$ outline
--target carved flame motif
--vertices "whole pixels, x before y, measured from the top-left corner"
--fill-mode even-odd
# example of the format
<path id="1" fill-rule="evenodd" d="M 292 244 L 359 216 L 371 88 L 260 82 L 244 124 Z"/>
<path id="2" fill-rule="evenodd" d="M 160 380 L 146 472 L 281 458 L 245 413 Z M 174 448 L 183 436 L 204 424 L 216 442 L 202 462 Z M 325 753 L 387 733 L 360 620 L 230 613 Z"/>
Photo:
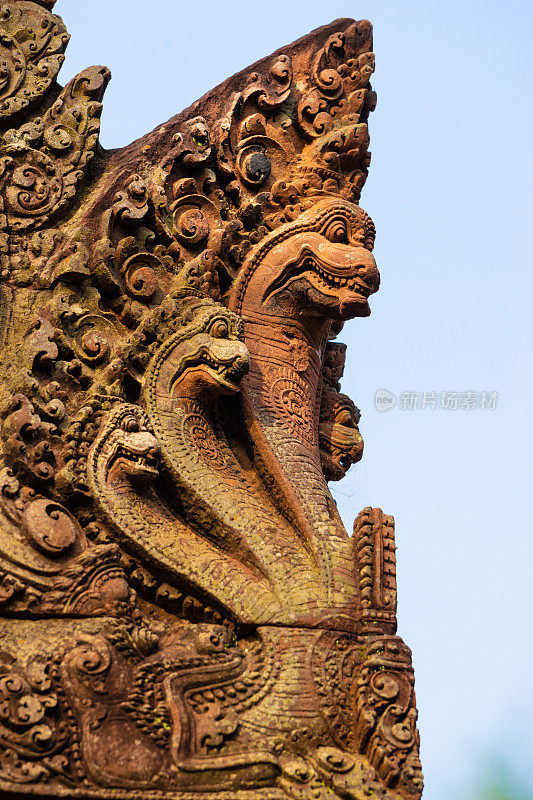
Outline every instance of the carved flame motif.
<path id="1" fill-rule="evenodd" d="M 396 592 L 393 520 L 378 509 L 363 509 L 349 538 L 328 487 L 363 456 L 359 411 L 340 388 L 346 347 L 334 339 L 346 320 L 370 314 L 369 298 L 379 288 L 372 221 L 358 204 L 370 161 L 368 117 L 376 102 L 369 80 L 373 67 L 370 23 L 337 20 L 243 71 L 137 142 L 106 154 L 97 143 L 102 100 L 110 71 L 92 66 L 63 87 L 55 83 L 69 36 L 51 0 L 13 0 L 0 4 L 0 355 L 0 606 L 2 617 L 0 672 L 0 796 L 91 796 L 103 798 L 248 798 L 419 798 L 422 790 L 411 655 L 396 633 Z"/>

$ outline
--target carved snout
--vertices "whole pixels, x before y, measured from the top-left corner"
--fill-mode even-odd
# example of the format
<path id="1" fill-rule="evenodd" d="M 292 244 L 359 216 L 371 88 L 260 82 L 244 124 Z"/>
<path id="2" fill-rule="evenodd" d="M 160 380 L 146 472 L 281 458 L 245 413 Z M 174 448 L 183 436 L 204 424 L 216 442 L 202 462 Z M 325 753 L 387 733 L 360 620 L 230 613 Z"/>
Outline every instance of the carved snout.
<path id="1" fill-rule="evenodd" d="M 351 288 L 358 288 L 363 283 L 368 290 L 368 296 L 379 289 L 380 277 L 376 262 L 372 253 L 364 247 L 355 247 L 351 245 L 335 244 L 328 241 L 322 241 L 315 256 L 318 263 L 318 268 L 327 274 L 327 278 L 340 285 L 345 285 Z"/>
<path id="2" fill-rule="evenodd" d="M 352 267 L 355 271 L 356 277 L 361 278 L 370 289 L 372 293 L 378 292 L 380 282 L 380 274 L 373 254 L 364 248 L 350 248 L 352 260 L 354 262 Z"/>
<path id="3" fill-rule="evenodd" d="M 134 480 L 147 481 L 154 479 L 159 472 L 160 447 L 154 436 L 149 431 L 139 431 L 120 436 L 112 450 L 107 467 L 108 472 L 114 464 L 118 464 L 129 478 Z"/>
<path id="4" fill-rule="evenodd" d="M 219 364 L 218 368 L 222 377 L 228 379 L 234 384 L 238 384 L 240 381 L 249 370 L 249 355 L 248 350 L 245 344 L 239 340 L 227 340 L 221 339 L 217 340 L 211 340 L 209 357 Z"/>

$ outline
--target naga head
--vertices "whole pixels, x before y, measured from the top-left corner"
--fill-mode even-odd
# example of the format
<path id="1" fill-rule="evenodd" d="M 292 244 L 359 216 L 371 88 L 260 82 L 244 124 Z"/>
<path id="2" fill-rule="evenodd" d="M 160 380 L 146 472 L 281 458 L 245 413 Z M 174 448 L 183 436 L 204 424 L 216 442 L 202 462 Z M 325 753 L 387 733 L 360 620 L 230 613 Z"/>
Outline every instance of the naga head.
<path id="1" fill-rule="evenodd" d="M 319 444 L 322 469 L 327 480 L 339 480 L 343 478 L 352 464 L 356 463 L 362 458 L 364 445 L 363 438 L 358 427 L 360 412 L 351 399 L 346 395 L 335 391 L 329 390 L 324 392 L 320 414 L 319 431 Z"/>
<path id="2" fill-rule="evenodd" d="M 104 447 L 105 481 L 113 474 L 121 473 L 133 482 L 145 483 L 154 479 L 159 475 L 160 448 L 156 438 L 151 431 L 146 415 L 136 406 L 124 403 L 119 405 L 106 421 L 105 428 L 95 442 L 95 448 Z"/>
<path id="3" fill-rule="evenodd" d="M 300 215 L 295 222 L 284 225 L 265 238 L 249 257 L 240 274 L 233 291 L 232 307 L 245 316 L 250 305 L 260 306 L 264 311 L 303 318 L 310 317 L 316 322 L 317 318 L 340 321 L 371 314 L 367 298 L 379 288 L 379 273 L 371 251 L 374 239 L 374 225 L 367 215 L 358 205 L 337 197 L 319 200 L 312 208 Z"/>
<path id="4" fill-rule="evenodd" d="M 194 399 L 199 397 L 208 398 L 239 391 L 239 384 L 249 367 L 248 351 L 243 341 L 243 325 L 241 319 L 234 313 L 207 298 L 182 312 L 177 331 L 165 341 L 156 353 L 148 369 L 148 385 L 154 385 L 152 378 L 156 378 L 159 389 L 171 396 Z"/>

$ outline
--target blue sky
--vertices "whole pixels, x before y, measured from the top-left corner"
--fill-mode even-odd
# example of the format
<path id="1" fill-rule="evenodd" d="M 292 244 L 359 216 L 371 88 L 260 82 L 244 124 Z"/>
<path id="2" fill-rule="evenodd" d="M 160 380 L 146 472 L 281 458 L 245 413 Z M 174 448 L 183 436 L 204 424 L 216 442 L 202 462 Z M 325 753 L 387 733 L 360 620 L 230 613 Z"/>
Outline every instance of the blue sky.
<path id="1" fill-rule="evenodd" d="M 63 82 L 89 64 L 109 65 L 114 75 L 106 94 L 101 141 L 105 147 L 123 146 L 181 110 L 229 75 L 336 17 L 368 18 L 374 23 L 378 106 L 371 119 L 373 161 L 361 203 L 375 220 L 378 234 L 375 253 L 382 273 L 382 289 L 372 300 L 372 317 L 347 324 L 341 338 L 348 343 L 348 365 L 343 385 L 362 410 L 361 428 L 366 442 L 364 459 L 333 491 L 348 529 L 363 506 L 379 506 L 396 517 L 397 530 L 400 632 L 414 652 L 427 800 L 473 800 L 482 772 L 500 759 L 523 781 L 522 792 L 533 789 L 525 764 L 533 752 L 533 713 L 530 572 L 533 563 L 531 493 L 531 286 L 532 171 L 531 40 L 533 8 L 529 2 L 431 2 L 368 0 L 356 2 L 271 0 L 267 3 L 96 0 L 87 3 L 59 1 L 56 7 L 73 35 L 61 76 Z M 402 392 L 444 392 L 499 392 L 495 410 L 393 409 L 385 413 L 375 410 L 374 396 L 377 389 L 388 389 L 400 400 Z"/>

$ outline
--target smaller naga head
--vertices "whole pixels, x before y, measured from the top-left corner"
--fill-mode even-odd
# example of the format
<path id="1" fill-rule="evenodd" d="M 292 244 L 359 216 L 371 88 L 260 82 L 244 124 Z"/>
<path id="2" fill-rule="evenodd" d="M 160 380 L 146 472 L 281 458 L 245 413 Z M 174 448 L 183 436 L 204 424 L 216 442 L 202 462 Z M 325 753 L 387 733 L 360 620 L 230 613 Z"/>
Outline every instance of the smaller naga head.
<path id="1" fill-rule="evenodd" d="M 327 480 L 339 480 L 343 478 L 352 464 L 356 463 L 362 458 L 364 443 L 358 427 L 360 412 L 349 397 L 336 391 L 329 390 L 323 394 L 319 426 L 319 443 L 322 468 Z"/>
<path id="2" fill-rule="evenodd" d="M 205 299 L 185 311 L 181 316 L 178 329 L 158 350 L 148 370 L 150 376 L 157 375 L 158 390 L 171 396 L 191 399 L 210 398 L 239 391 L 240 381 L 248 371 L 249 365 L 248 351 L 243 341 L 243 325 L 239 316 L 213 301 Z"/>
<path id="3" fill-rule="evenodd" d="M 106 439 L 106 455 L 105 462 L 106 478 L 112 473 L 120 472 L 133 482 L 147 482 L 156 478 L 159 474 L 160 447 L 141 409 L 128 404 L 121 404 L 111 416 L 106 425 L 106 430 L 110 432 Z"/>

